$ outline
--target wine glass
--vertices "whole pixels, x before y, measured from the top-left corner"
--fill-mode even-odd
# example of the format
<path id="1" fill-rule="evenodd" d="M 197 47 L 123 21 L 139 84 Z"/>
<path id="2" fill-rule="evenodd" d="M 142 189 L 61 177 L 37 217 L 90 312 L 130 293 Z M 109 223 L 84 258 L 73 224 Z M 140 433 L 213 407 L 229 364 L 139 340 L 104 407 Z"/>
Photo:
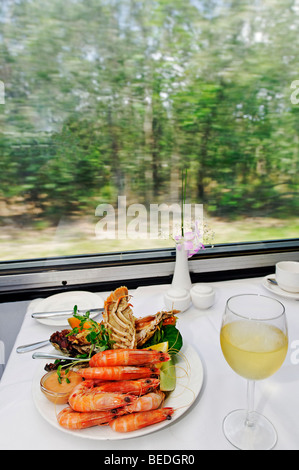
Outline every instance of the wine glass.
<path id="1" fill-rule="evenodd" d="M 264 379 L 274 374 L 282 365 L 286 357 L 288 349 L 288 330 L 285 309 L 282 303 L 275 299 L 260 295 L 252 294 L 242 294 L 230 298 L 227 302 L 225 312 L 223 316 L 220 337 L 222 351 L 226 360 L 232 369 L 239 375 L 247 379 L 248 383 L 247 390 L 247 410 L 237 410 L 232 412 L 224 419 L 223 426 L 224 433 L 229 442 L 239 449 L 244 450 L 269 450 L 275 447 L 277 440 L 277 433 L 270 421 L 262 415 L 254 411 L 254 395 L 255 381 Z"/>

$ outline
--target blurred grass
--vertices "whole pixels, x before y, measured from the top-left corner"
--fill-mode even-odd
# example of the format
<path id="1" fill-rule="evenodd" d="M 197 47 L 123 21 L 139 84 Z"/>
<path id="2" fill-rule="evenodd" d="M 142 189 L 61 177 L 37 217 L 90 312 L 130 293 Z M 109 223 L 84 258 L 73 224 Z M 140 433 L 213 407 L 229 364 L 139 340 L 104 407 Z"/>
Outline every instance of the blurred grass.
<path id="1" fill-rule="evenodd" d="M 45 224 L 38 227 L 25 228 L 21 229 L 13 226 L 2 226 L 0 236 L 0 261 L 43 258 L 124 251 L 161 248 L 174 246 L 174 241 L 161 239 L 156 240 L 144 239 L 132 240 L 128 239 L 122 240 L 100 240 L 95 237 L 95 223 L 87 219 L 79 219 L 69 223 L 64 221 L 56 227 L 49 227 Z M 209 229 L 214 232 L 214 244 L 260 241 L 295 238 L 299 238 L 299 217 L 287 218 L 289 219 L 261 218 L 250 218 L 231 221 L 213 218 L 208 220 Z"/>
<path id="2" fill-rule="evenodd" d="M 219 220 L 215 221 L 215 244 L 220 243 L 236 243 L 241 242 L 264 241 L 286 239 L 299 238 L 299 217 L 295 217 L 286 219 L 264 218 L 251 218 L 234 221 L 223 221 Z"/>

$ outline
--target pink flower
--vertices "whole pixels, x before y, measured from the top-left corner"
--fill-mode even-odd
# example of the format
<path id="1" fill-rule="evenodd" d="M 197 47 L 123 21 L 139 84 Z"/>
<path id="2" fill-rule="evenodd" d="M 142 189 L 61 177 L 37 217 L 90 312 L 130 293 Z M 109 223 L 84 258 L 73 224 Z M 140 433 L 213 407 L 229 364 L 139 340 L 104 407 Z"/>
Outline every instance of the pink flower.
<path id="1" fill-rule="evenodd" d="M 201 238 L 201 233 L 200 233 L 198 221 L 196 221 L 195 224 L 195 228 L 193 232 L 185 232 L 184 237 L 181 235 L 174 238 L 177 244 L 179 250 L 181 250 L 183 246 L 187 252 L 189 258 L 198 253 L 200 250 L 205 248 L 203 244 L 202 244 L 200 240 Z"/>

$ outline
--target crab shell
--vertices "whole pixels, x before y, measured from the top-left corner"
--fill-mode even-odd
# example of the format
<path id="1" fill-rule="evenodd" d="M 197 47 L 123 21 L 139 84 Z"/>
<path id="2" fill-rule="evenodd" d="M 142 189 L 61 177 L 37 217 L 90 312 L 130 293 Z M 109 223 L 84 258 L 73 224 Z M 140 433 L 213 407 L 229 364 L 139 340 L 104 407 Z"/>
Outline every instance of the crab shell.
<path id="1" fill-rule="evenodd" d="M 163 311 L 159 312 L 155 315 L 149 316 L 142 318 L 136 319 L 135 323 L 137 342 L 137 347 L 139 348 L 143 346 L 154 334 L 159 326 L 160 322 L 180 312 L 179 310 L 167 311 L 169 312 Z"/>
<path id="2" fill-rule="evenodd" d="M 135 349 L 137 346 L 135 323 L 135 318 L 132 311 L 131 306 L 128 301 L 129 297 L 128 289 L 125 287 L 121 287 L 112 292 L 105 302 L 105 310 L 103 314 L 103 318 L 105 327 L 109 332 L 111 341 L 113 341 L 113 349 L 118 349 L 122 348 Z"/>

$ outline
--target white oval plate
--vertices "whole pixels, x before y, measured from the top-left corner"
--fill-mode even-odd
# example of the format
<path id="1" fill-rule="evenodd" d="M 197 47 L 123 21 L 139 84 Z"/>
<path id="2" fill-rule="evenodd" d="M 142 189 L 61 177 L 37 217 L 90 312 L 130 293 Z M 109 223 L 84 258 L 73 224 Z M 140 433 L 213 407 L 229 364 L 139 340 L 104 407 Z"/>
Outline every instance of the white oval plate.
<path id="1" fill-rule="evenodd" d="M 299 294 L 293 293 L 288 292 L 281 289 L 280 287 L 270 283 L 268 280 L 269 279 L 275 280 L 275 275 L 267 275 L 263 280 L 263 286 L 269 291 L 281 297 L 288 299 L 299 300 Z"/>
<path id="2" fill-rule="evenodd" d="M 104 305 L 104 301 L 102 297 L 95 293 L 84 291 L 71 291 L 68 292 L 57 294 L 46 298 L 34 303 L 31 313 L 71 310 L 77 305 L 78 309 L 85 309 L 102 308 Z M 52 326 L 67 326 L 68 324 L 67 317 L 54 317 L 56 318 L 37 319 L 35 320 L 45 325 Z M 97 314 L 93 314 L 89 316 L 92 318 Z"/>
<path id="3" fill-rule="evenodd" d="M 55 405 L 46 399 L 40 389 L 40 379 L 45 373 L 43 368 L 45 364 L 44 360 L 40 365 L 33 380 L 32 388 L 33 398 L 36 408 L 44 419 L 58 430 L 66 433 L 87 439 L 98 440 L 121 440 L 143 436 L 162 429 L 172 423 L 184 414 L 192 405 L 198 396 L 202 388 L 204 377 L 204 372 L 202 362 L 196 351 L 189 345 L 184 345 L 177 359 L 177 382 L 175 390 L 169 394 L 168 398 L 164 402 L 163 407 L 173 407 L 175 411 L 170 421 L 165 421 L 139 430 L 123 434 L 114 432 L 109 426 L 98 426 L 80 430 L 70 430 L 63 428 L 58 424 L 56 416 L 66 405 Z"/>

